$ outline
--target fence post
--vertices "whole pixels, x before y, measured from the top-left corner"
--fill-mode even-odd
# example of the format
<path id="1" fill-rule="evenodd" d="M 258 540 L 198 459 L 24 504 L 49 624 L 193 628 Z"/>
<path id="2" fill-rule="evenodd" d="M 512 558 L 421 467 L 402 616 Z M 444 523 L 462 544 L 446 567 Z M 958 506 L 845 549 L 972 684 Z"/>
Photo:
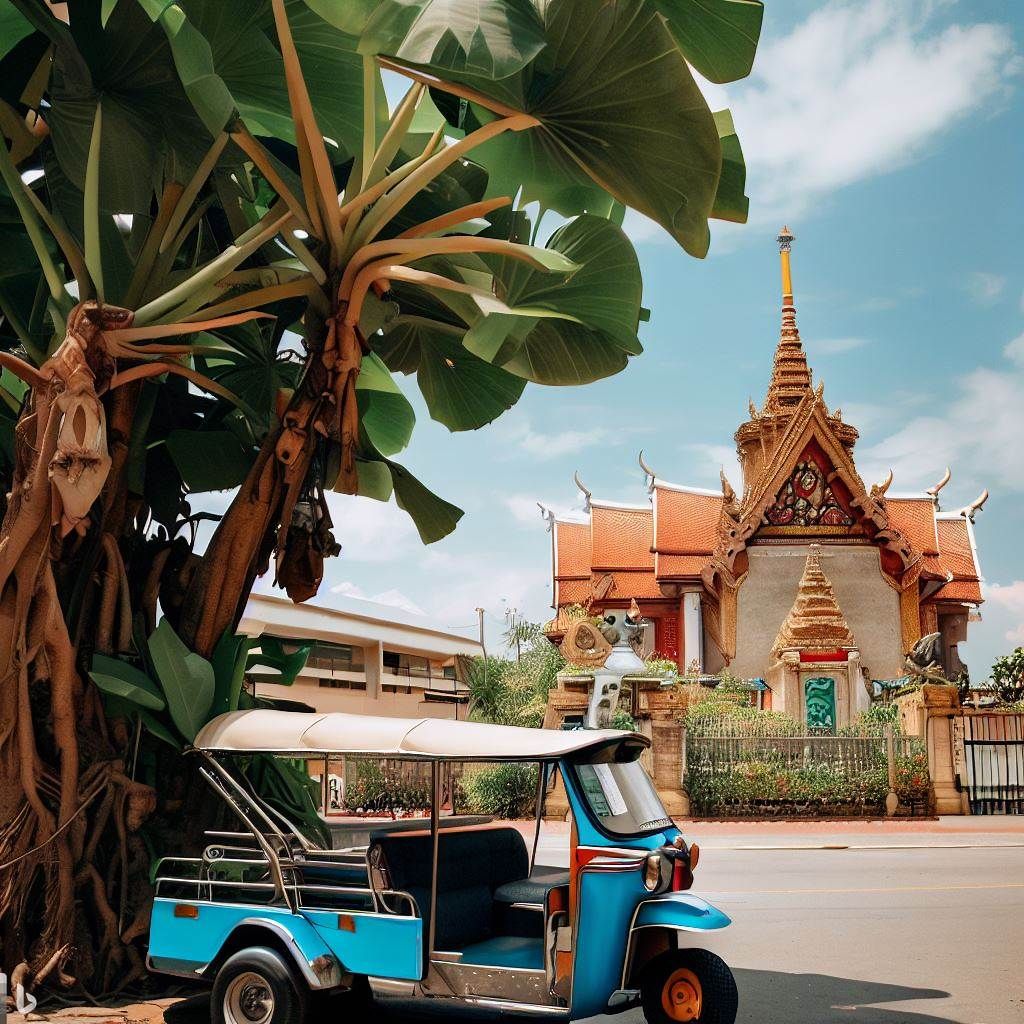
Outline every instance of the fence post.
<path id="1" fill-rule="evenodd" d="M 887 816 L 895 816 L 899 806 L 899 800 L 896 790 L 896 769 L 893 731 L 891 725 L 886 725 L 884 733 L 885 737 L 888 774 L 889 791 L 886 797 L 885 804 Z"/>

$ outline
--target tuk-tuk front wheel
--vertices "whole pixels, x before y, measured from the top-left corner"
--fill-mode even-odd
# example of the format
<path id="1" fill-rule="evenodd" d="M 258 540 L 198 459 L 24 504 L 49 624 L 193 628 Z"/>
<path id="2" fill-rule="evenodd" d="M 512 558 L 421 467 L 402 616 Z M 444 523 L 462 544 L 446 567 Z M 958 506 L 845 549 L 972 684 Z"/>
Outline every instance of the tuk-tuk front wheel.
<path id="1" fill-rule="evenodd" d="M 738 993 L 732 972 L 720 957 L 704 949 L 671 950 L 655 958 L 645 969 L 641 983 L 641 991 L 644 1014 L 649 1024 L 686 1024 L 691 1021 L 700 1024 L 734 1024 L 738 1008 Z"/>
<path id="2" fill-rule="evenodd" d="M 211 1024 L 302 1024 L 306 1007 L 306 989 L 298 984 L 290 967 L 276 951 L 268 947 L 251 947 L 235 953 L 222 965 L 216 976 L 211 997 Z"/>

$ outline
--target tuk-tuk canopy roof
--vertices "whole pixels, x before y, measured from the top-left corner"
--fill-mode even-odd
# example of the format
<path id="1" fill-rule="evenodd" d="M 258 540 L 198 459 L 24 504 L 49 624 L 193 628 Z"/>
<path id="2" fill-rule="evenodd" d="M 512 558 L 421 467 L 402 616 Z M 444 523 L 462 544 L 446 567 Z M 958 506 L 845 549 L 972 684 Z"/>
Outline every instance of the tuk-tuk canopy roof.
<path id="1" fill-rule="evenodd" d="M 329 753 L 446 760 L 508 760 L 535 761 L 555 759 L 588 749 L 597 748 L 628 738 L 648 746 L 649 742 L 643 736 L 615 730 L 562 730 L 535 729 L 436 719 L 407 719 L 337 713 L 303 713 L 260 709 L 225 713 L 210 721 L 196 736 L 194 747 L 211 752 L 265 752 L 319 757 Z"/>

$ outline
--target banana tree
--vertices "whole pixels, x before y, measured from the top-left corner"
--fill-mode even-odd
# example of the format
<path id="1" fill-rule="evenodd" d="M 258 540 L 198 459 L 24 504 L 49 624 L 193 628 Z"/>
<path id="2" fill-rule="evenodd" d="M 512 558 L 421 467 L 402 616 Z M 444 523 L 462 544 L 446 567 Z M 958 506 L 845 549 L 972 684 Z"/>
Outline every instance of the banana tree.
<path id="1" fill-rule="evenodd" d="M 0 536 L 0 929 L 5 968 L 20 980 L 107 989 L 143 971 L 145 820 L 166 822 L 180 810 L 133 775 L 128 731 L 110 725 L 156 698 L 139 680 L 157 633 L 211 666 L 234 630 L 255 579 L 269 570 L 294 601 L 316 594 L 326 558 L 339 552 L 326 495 L 332 491 L 400 504 L 428 544 L 450 533 L 462 514 L 394 459 L 410 441 L 416 418 L 396 376 L 414 376 L 431 416 L 453 430 L 479 429 L 513 406 L 528 385 L 578 385 L 617 373 L 640 351 L 641 281 L 637 258 L 619 223 L 627 205 L 655 219 L 693 256 L 707 253 L 709 218 L 745 219 L 743 160 L 728 112 L 711 112 L 689 67 L 719 82 L 748 73 L 760 28 L 762 4 L 747 0 L 85 0 L 52 6 L 42 0 L 0 0 L 0 314 L 0 465 L 7 494 Z M 238 486 L 204 551 L 195 548 L 204 492 Z M 181 773 L 173 748 L 149 728 L 166 770 Z M 383 75 L 405 92 L 389 107 Z"/>

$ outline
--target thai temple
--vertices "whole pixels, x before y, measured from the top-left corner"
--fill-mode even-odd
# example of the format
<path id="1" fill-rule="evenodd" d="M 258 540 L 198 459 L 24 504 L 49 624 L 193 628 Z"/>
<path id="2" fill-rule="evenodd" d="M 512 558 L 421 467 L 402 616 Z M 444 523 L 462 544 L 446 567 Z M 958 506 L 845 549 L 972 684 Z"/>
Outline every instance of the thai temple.
<path id="1" fill-rule="evenodd" d="M 786 227 L 778 237 L 782 279 L 781 329 L 766 397 L 759 409 L 753 402 L 734 436 L 743 479 L 737 492 L 722 471 L 720 486 L 710 489 L 667 482 L 640 458 L 648 490 L 635 505 L 600 500 L 575 479 L 586 500 L 583 513 L 558 516 L 545 510 L 551 529 L 554 618 L 545 629 L 557 644 L 581 605 L 593 616 L 636 603 L 647 623 L 645 648 L 675 661 L 685 676 L 714 675 L 725 669 L 740 679 L 758 680 L 763 705 L 825 728 L 841 727 L 869 702 L 874 682 L 903 677 L 906 656 L 922 637 L 940 633 L 937 649 L 947 678 L 955 678 L 963 668 L 957 650 L 982 601 L 973 523 L 988 494 L 959 511 L 945 511 L 940 497 L 950 472 L 924 493 L 891 494 L 892 476 L 868 486 L 857 471 L 855 451 L 859 431 L 825 403 L 823 384 L 815 384 L 798 330 L 790 263 L 793 236 Z"/>

